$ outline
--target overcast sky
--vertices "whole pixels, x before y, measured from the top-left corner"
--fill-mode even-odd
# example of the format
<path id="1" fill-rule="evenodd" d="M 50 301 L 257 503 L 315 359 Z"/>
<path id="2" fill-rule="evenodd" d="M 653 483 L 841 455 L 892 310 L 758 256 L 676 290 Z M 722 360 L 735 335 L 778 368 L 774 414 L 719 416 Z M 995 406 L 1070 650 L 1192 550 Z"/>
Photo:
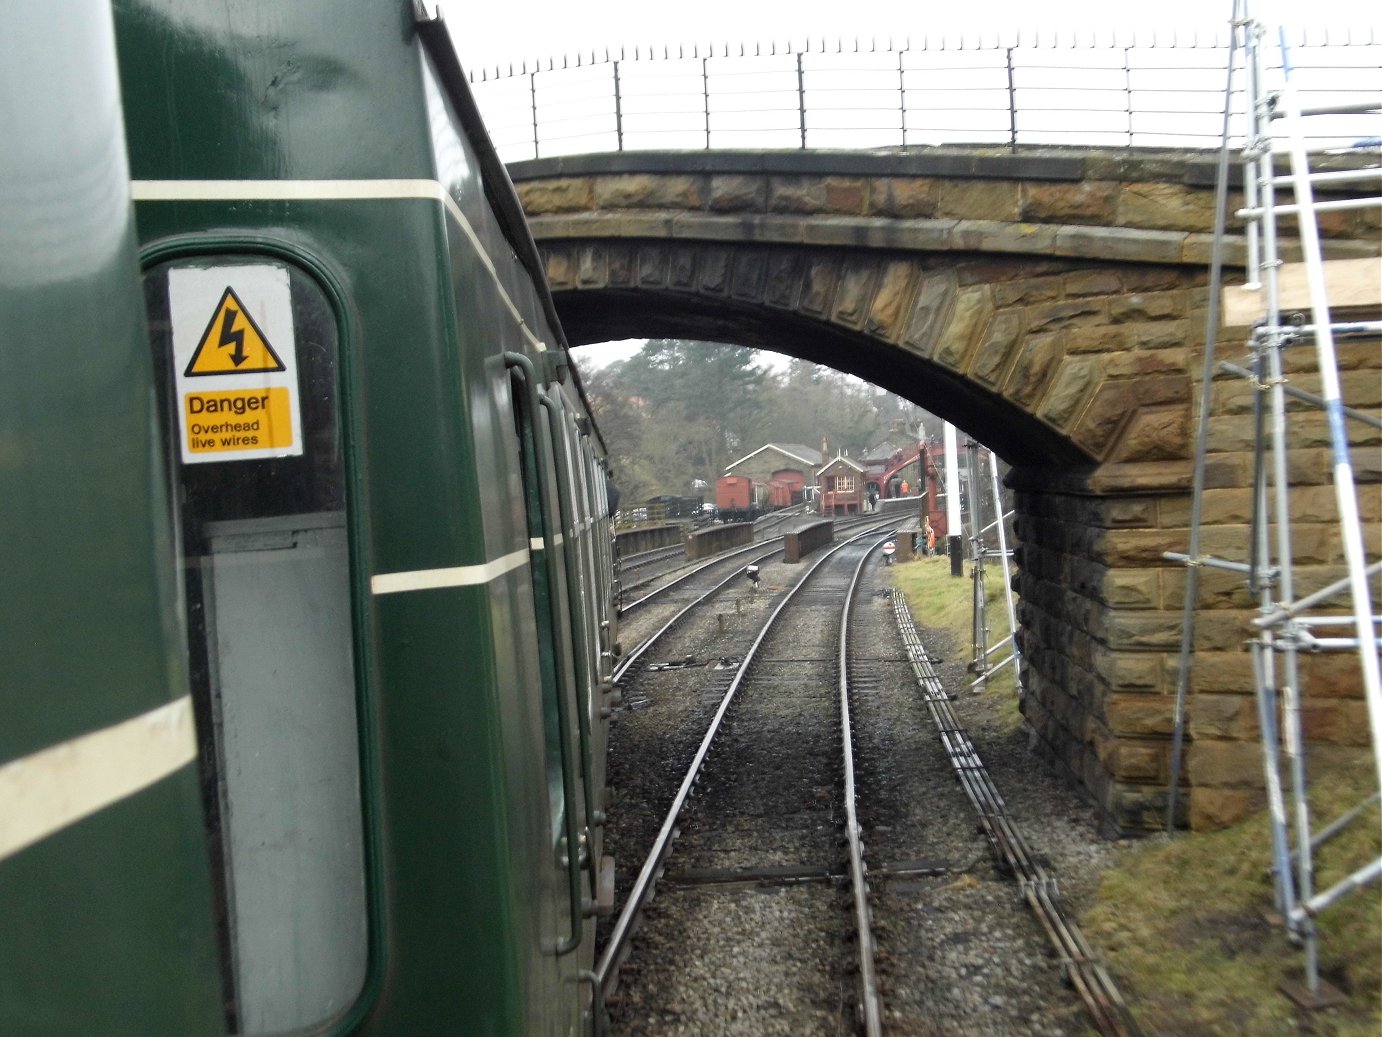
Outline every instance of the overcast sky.
<path id="1" fill-rule="evenodd" d="M 1112 31 L 1194 29 L 1226 31 L 1233 9 L 1232 0 L 1149 0 L 1143 4 L 1114 0 L 860 0 L 529 0 L 520 3 L 442 1 L 464 66 L 475 69 L 617 47 L 733 42 L 800 41 L 808 37 L 913 40 L 983 36 L 989 40 L 998 32 L 1048 33 L 1054 30 L 1104 34 Z M 1290 0 L 1269 4 L 1256 0 L 1250 8 L 1262 20 L 1279 17 L 1294 25 L 1306 18 L 1311 26 L 1378 25 L 1378 8 L 1374 0 Z"/>

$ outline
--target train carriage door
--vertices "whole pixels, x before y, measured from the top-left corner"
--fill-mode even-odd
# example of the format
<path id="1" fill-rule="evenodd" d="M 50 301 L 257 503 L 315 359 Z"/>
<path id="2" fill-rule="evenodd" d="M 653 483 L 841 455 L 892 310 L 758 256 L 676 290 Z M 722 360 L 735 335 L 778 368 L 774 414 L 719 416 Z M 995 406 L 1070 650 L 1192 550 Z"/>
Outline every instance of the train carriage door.
<path id="1" fill-rule="evenodd" d="M 219 256 L 171 261 L 148 270 L 144 279 L 156 365 L 163 379 L 162 419 L 171 459 L 184 580 L 186 628 L 210 846 L 219 877 L 220 932 L 229 1029 L 238 1034 L 273 1035 L 320 1029 L 347 1014 L 363 988 L 368 962 L 368 929 L 355 650 L 336 320 L 324 291 L 298 268 L 263 257 Z"/>
<path id="2" fill-rule="evenodd" d="M 543 393 L 540 401 L 546 416 L 545 431 L 551 442 L 558 476 L 558 508 L 563 530 L 563 552 L 570 639 L 576 662 L 577 716 L 582 783 L 587 819 L 590 823 L 583 846 L 583 862 L 590 874 L 591 890 L 598 888 L 596 827 L 603 818 L 598 812 L 599 796 L 594 759 L 592 728 L 596 697 L 596 665 L 591 638 L 591 596 L 587 570 L 582 558 L 582 517 L 574 443 L 579 437 L 559 392 Z"/>
<path id="3" fill-rule="evenodd" d="M 577 649 L 571 638 L 569 579 L 563 549 L 566 539 L 560 503 L 560 478 L 552 439 L 544 418 L 544 396 L 531 360 L 519 353 L 504 354 L 509 370 L 529 538 L 535 561 L 531 567 L 541 680 L 552 861 L 555 875 L 565 888 L 563 915 L 552 919 L 545 949 L 559 961 L 556 984 L 577 982 L 579 975 L 572 952 L 582 948 L 582 959 L 592 954 L 585 908 L 587 897 L 582 872 L 589 850 L 578 780 L 581 766 L 576 735 L 578 702 Z"/>

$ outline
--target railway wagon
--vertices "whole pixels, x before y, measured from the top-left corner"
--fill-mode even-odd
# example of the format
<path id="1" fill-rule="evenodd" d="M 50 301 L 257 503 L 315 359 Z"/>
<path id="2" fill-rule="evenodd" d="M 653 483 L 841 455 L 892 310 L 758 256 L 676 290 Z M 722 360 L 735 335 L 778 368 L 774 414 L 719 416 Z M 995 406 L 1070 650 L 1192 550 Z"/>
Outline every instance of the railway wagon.
<path id="1" fill-rule="evenodd" d="M 0 209 L 28 235 L 4 270 L 5 370 L 2 466 L 7 580 L 4 727 L 1 734 L 0 1031 L 6 1034 L 574 1034 L 592 1031 L 593 917 L 611 885 L 601 841 L 605 707 L 616 636 L 605 452 L 574 373 L 523 217 L 465 87 L 446 27 L 405 0 L 121 0 L 105 4 L 68 4 L 62 16 L 5 5 L 0 47 L 43 38 L 47 47 L 23 70 L 55 88 L 41 115 L 49 135 L 87 134 L 58 153 L 46 141 L 19 175 L 28 191 Z M 130 169 L 124 172 L 114 76 L 118 56 Z M 35 817 L 18 839 L 8 815 L 21 801 Z M 96 798 L 76 813 L 67 808 L 72 781 Z"/>
<path id="2" fill-rule="evenodd" d="M 804 502 L 806 479 L 801 471 L 793 469 L 783 469 L 774 472 L 769 482 L 769 505 L 775 509 L 786 508 Z"/>
<path id="3" fill-rule="evenodd" d="M 716 480 L 716 507 L 718 516 L 721 521 L 728 523 L 752 521 L 762 513 L 758 500 L 756 488 L 748 476 L 726 475 Z"/>

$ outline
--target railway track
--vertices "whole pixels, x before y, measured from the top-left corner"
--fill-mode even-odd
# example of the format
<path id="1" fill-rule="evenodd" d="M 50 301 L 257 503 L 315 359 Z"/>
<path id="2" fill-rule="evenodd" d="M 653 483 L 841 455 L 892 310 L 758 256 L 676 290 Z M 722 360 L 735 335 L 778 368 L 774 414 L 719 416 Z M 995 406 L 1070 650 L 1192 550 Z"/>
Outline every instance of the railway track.
<path id="1" fill-rule="evenodd" d="M 661 570 L 638 583 L 624 587 L 625 592 L 646 589 L 666 577 L 671 578 L 639 596 L 624 602 L 621 607 L 621 616 L 626 616 L 652 602 L 670 600 L 671 592 L 705 575 L 723 572 L 740 572 L 745 565 L 760 562 L 780 552 L 783 537 L 779 536 L 724 552 L 688 568 L 684 563 Z"/>
<path id="2" fill-rule="evenodd" d="M 853 1032 L 880 1033 L 860 829 L 854 811 L 854 784 L 844 660 L 849 603 L 869 546 L 855 539 L 823 555 L 792 590 L 781 592 L 770 616 L 725 684 L 717 707 L 606 943 L 596 974 L 604 994 L 613 994 L 617 970 L 667 861 L 675 836 L 683 830 L 665 899 L 693 905 L 690 913 L 673 911 L 673 943 L 690 952 L 684 960 L 650 973 L 691 984 L 684 992 L 655 995 L 673 1005 L 681 998 L 712 996 L 703 988 L 732 983 L 747 965 L 756 987 L 734 1000 L 735 1033 Z M 765 883 L 778 891 L 771 899 L 743 900 L 741 888 Z M 682 930 L 693 918 L 710 927 L 697 938 Z M 666 938 L 666 924 L 650 927 L 649 941 Z M 851 894 L 841 897 L 836 880 L 848 874 Z M 691 789 L 700 787 L 695 809 L 687 811 Z M 714 765 L 707 765 L 712 744 L 719 746 Z M 720 967 L 728 950 L 728 971 Z"/>
<path id="3" fill-rule="evenodd" d="M 679 543 L 672 545 L 653 549 L 628 556 L 620 560 L 619 569 L 621 577 L 670 559 L 684 560 L 685 554 L 683 545 Z"/>
<path id="4" fill-rule="evenodd" d="M 621 591 L 626 598 L 620 611 L 625 614 L 659 597 L 662 591 L 674 584 L 728 560 L 739 559 L 742 564 L 751 564 L 754 551 L 768 545 L 781 544 L 786 530 L 782 527 L 814 518 L 798 506 L 788 511 L 775 512 L 755 523 L 753 544 L 725 552 L 689 568 L 682 545 L 674 545 L 639 553 L 620 561 Z M 894 507 L 885 512 L 835 519 L 837 533 L 843 536 L 852 535 L 859 530 L 877 527 L 881 523 L 910 517 L 910 509 L 894 501 Z M 646 591 L 637 597 L 631 596 L 634 591 Z"/>
<path id="5" fill-rule="evenodd" d="M 865 591 L 854 606 L 856 634 L 823 649 L 816 632 L 789 634 L 790 648 L 760 647 L 756 693 L 737 692 L 764 712 L 758 717 L 722 707 L 762 620 L 780 607 L 795 566 L 764 563 L 761 590 L 753 593 L 736 564 L 719 594 L 688 610 L 621 675 L 629 723 L 616 723 L 610 782 L 621 793 L 609 836 L 620 858 L 620 918 L 602 923 L 600 987 L 610 998 L 614 1034 L 851 1033 L 969 1037 L 973 1034 L 1060 1037 L 1088 1034 L 1091 1019 L 1103 1035 L 1136 1035 L 1116 990 L 1071 920 L 1055 881 L 1052 860 L 1063 861 L 1070 815 L 1026 837 L 1007 811 L 962 723 L 979 696 L 948 697 L 940 682 L 940 666 L 883 585 L 881 565 L 865 569 Z M 819 710 L 829 688 L 852 704 L 849 739 L 861 745 L 853 796 L 846 777 L 787 780 L 799 757 L 824 755 L 803 732 L 787 755 L 743 753 L 730 739 L 765 726 L 808 684 Z M 618 942 L 639 931 L 631 893 L 649 901 L 655 878 L 666 872 L 622 989 L 617 989 Z M 678 903 L 720 904 L 715 935 L 695 939 Z M 784 787 L 808 790 L 793 803 L 750 793 L 754 773 Z M 847 937 L 849 914 L 875 918 L 872 937 Z M 833 577 L 803 594 L 839 604 L 842 591 Z M 705 823 L 720 796 L 741 808 L 721 825 Z M 866 840 L 871 864 L 850 865 L 843 845 Z M 665 995 L 646 984 L 655 975 L 673 975 L 684 985 Z M 796 949 L 772 948 L 767 932 L 793 932 Z M 674 853 L 657 863 L 642 851 L 657 839 Z M 633 738 L 645 742 L 638 764 L 620 763 Z M 878 948 L 872 983 L 862 950 L 871 942 Z M 774 846 L 778 856 L 738 860 L 734 855 Z M 700 778 L 688 775 L 693 756 L 713 764 Z M 696 792 L 693 809 L 672 811 L 673 799 Z M 767 977 L 790 988 L 795 969 L 797 992 L 773 993 Z M 810 728 L 837 732 L 836 722 L 820 720 Z M 858 798 L 859 815 L 850 819 L 846 805 Z M 745 930 L 747 943 L 730 936 L 733 927 Z M 804 832 L 782 834 L 790 819 Z M 1035 803 L 1020 787 L 1018 801 Z"/>

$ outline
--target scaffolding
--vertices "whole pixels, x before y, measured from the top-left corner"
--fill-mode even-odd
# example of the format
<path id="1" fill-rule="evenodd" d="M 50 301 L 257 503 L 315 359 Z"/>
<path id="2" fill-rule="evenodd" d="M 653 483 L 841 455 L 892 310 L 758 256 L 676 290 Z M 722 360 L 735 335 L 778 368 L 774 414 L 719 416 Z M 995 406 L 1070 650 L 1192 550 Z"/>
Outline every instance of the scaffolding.
<path id="1" fill-rule="evenodd" d="M 1376 450 L 1378 414 L 1345 404 L 1337 346 L 1357 337 L 1374 341 L 1382 332 L 1382 261 L 1370 256 L 1324 259 L 1318 214 L 1367 207 L 1382 209 L 1382 151 L 1372 130 L 1328 170 L 1319 170 L 1321 155 L 1306 153 L 1304 124 L 1311 119 L 1382 113 L 1382 97 L 1303 109 L 1284 32 L 1249 15 L 1247 0 L 1235 0 L 1219 168 L 1206 347 L 1195 452 L 1189 552 L 1166 557 L 1186 564 L 1184 617 L 1174 718 L 1167 830 L 1178 826 L 1179 783 L 1201 574 L 1213 569 L 1242 576 L 1256 607 L 1249 644 L 1270 824 L 1276 914 L 1304 955 L 1303 981 L 1282 982 L 1282 990 L 1304 1007 L 1324 1007 L 1342 996 L 1320 977 L 1317 916 L 1346 895 L 1382 878 L 1382 858 L 1364 861 L 1328 889 L 1316 889 L 1316 857 L 1324 843 L 1365 817 L 1375 825 L 1382 784 L 1382 686 L 1379 681 L 1380 618 L 1374 608 L 1382 562 L 1368 561 L 1349 430 Z M 1379 790 L 1316 831 L 1309 804 L 1310 758 L 1303 728 L 1303 658 L 1321 652 L 1357 659 L 1356 682 L 1367 708 L 1372 754 Z M 1245 379 L 1252 392 L 1253 452 L 1251 531 L 1241 559 L 1218 558 L 1202 552 L 1207 456 L 1218 380 Z M 1310 518 L 1330 532 L 1307 551 L 1292 539 L 1302 480 L 1291 464 L 1291 449 L 1303 441 L 1301 424 L 1311 412 L 1325 418 L 1333 489 L 1332 512 Z M 1241 154 L 1245 283 L 1241 288 L 1223 286 L 1234 99 L 1241 97 L 1246 126 Z M 1244 365 L 1214 360 L 1222 311 L 1224 327 L 1251 327 Z M 1333 558 L 1320 558 L 1319 544 L 1338 545 Z M 1319 201 L 1316 187 L 1348 194 Z M 1317 394 L 1289 382 L 1319 381 Z M 1234 89 L 1239 60 L 1245 84 Z M 1279 66 L 1270 60 L 1279 47 Z"/>
<path id="2" fill-rule="evenodd" d="M 972 657 L 967 669 L 978 676 L 968 687 L 973 692 L 986 691 L 991 676 L 1009 665 L 1013 666 L 1019 699 L 1022 695 L 1020 655 L 1015 636 L 1016 622 L 1010 563 L 1013 556 L 1008 544 L 1007 525 L 1012 518 L 1011 510 L 1005 513 L 999 484 L 998 461 L 995 453 L 969 438 L 966 442 L 970 533 L 969 540 L 972 585 Z M 992 645 L 988 644 L 991 631 L 985 565 L 995 559 L 1001 568 L 1005 599 L 1008 634 Z M 1008 648 L 1008 654 L 992 663 L 992 656 Z M 988 469 L 988 486 L 985 488 L 984 467 Z"/>

